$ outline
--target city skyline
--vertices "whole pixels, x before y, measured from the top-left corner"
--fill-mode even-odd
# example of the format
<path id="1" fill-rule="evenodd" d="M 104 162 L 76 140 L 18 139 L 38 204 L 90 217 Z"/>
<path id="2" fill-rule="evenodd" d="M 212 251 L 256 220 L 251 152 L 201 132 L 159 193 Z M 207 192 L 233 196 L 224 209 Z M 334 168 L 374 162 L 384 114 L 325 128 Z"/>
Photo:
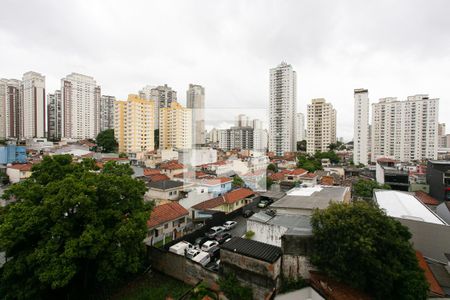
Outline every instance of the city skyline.
<path id="1" fill-rule="evenodd" d="M 71 3 L 68 8 L 72 10 L 69 18 L 64 17 L 61 5 L 44 2 L 24 4 L 6 2 L 4 8 L 13 12 L 19 9 L 25 17 L 39 10 L 42 16 L 37 24 L 31 17 L 25 27 L 17 19 L 6 16 L 0 20 L 0 35 L 4 42 L 0 47 L 3 55 L 0 59 L 4 78 L 21 78 L 23 73 L 33 70 L 46 76 L 46 91 L 51 92 L 60 88 L 60 79 L 73 71 L 94 77 L 105 93 L 126 100 L 129 93 L 134 93 L 146 85 L 161 85 L 166 83 L 179 93 L 181 104 L 185 104 L 184 92 L 189 83 L 202 85 L 207 91 L 206 106 L 212 108 L 267 108 L 269 90 L 267 69 L 285 60 L 298 72 L 298 87 L 297 112 L 306 113 L 306 105 L 314 98 L 326 98 L 339 112 L 346 108 L 353 108 L 353 89 L 369 88 L 371 104 L 385 97 L 405 98 L 415 94 L 430 94 L 442 99 L 439 123 L 450 123 L 448 96 L 450 91 L 445 79 L 450 78 L 449 40 L 444 29 L 450 26 L 443 7 L 450 5 L 444 1 L 434 7 L 423 1 L 410 6 L 407 2 L 380 2 L 368 5 L 352 1 L 336 3 L 284 3 L 266 2 L 253 5 L 249 14 L 248 2 L 212 4 L 205 2 L 198 3 L 202 9 L 198 10 L 183 2 L 170 7 L 163 3 L 127 5 L 91 3 L 88 11 L 83 3 Z M 348 141 L 353 136 L 353 118 L 338 118 L 337 133 Z M 407 14 L 416 21 L 405 25 L 397 23 L 399 12 Z M 144 17 L 149 10 L 153 11 L 151 21 L 147 22 Z M 269 47 L 286 43 L 289 47 Z M 159 40 L 158 47 L 153 46 L 152 40 Z M 148 43 L 142 36 L 152 36 Z M 133 16 L 133 23 L 128 19 L 126 15 Z M 216 117 L 206 115 L 207 121 Z M 269 17 L 277 22 L 266 22 Z M 192 47 L 181 47 L 188 42 Z M 370 15 L 363 12 L 370 9 Z"/>

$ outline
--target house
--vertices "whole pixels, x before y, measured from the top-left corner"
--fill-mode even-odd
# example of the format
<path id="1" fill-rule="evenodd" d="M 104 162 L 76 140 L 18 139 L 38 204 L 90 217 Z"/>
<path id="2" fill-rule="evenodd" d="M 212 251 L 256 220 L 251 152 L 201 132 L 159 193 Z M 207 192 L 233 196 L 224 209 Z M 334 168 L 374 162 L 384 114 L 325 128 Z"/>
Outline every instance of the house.
<path id="1" fill-rule="evenodd" d="M 160 168 L 161 173 L 166 175 L 171 179 L 173 179 L 175 175 L 183 173 L 187 171 L 184 165 L 175 160 L 171 160 L 173 161 L 164 162 L 159 165 L 159 170 Z"/>
<path id="2" fill-rule="evenodd" d="M 317 180 L 318 176 L 316 174 L 312 173 L 306 173 L 308 174 L 301 175 L 299 178 L 299 179 L 302 183 L 303 186 L 314 186 L 317 184 Z"/>
<path id="3" fill-rule="evenodd" d="M 210 193 L 214 196 L 212 197 L 217 197 L 225 194 L 230 191 L 231 191 L 232 187 L 232 179 L 227 177 L 216 177 L 218 178 L 201 179 L 196 181 L 197 185 L 206 187 L 207 188 L 209 193 Z"/>
<path id="4" fill-rule="evenodd" d="M 221 211 L 225 213 L 229 213 L 241 208 L 246 205 L 252 202 L 256 194 L 252 190 L 245 188 L 240 188 L 229 192 L 223 195 L 200 203 L 192 207 L 193 211 L 193 218 L 197 217 L 197 213 L 202 211 L 209 210 Z"/>
<path id="5" fill-rule="evenodd" d="M 308 172 L 308 171 L 301 168 L 297 168 L 292 170 L 285 169 L 287 170 L 282 170 L 281 173 L 284 174 L 284 181 L 292 182 L 296 182 L 301 181 L 301 177 L 307 174 Z"/>
<path id="6" fill-rule="evenodd" d="M 265 169 L 263 170 L 258 170 L 244 174 L 240 175 L 246 186 L 255 191 L 266 191 L 266 171 Z"/>
<path id="7" fill-rule="evenodd" d="M 148 230 L 147 237 L 145 240 L 146 244 L 153 245 L 161 241 L 169 242 L 171 240 L 179 237 L 183 235 L 187 222 L 188 211 L 179 204 L 175 202 L 171 202 L 154 207 L 147 222 L 147 226 Z"/>
<path id="8" fill-rule="evenodd" d="M 395 166 L 397 162 L 395 160 L 388 158 L 379 158 L 376 163 L 376 181 L 380 184 L 386 184 L 390 186 L 394 190 L 405 191 L 409 191 L 409 172 L 400 168 Z"/>
<path id="9" fill-rule="evenodd" d="M 183 182 L 168 180 L 162 181 L 150 182 L 147 184 L 148 190 L 145 195 L 145 200 L 154 200 L 159 203 L 166 201 L 174 201 L 179 200 L 182 196 L 182 192 L 185 186 Z"/>
<path id="10" fill-rule="evenodd" d="M 9 177 L 10 182 L 12 183 L 16 183 L 26 179 L 30 177 L 32 173 L 31 171 L 32 167 L 32 163 L 27 163 L 23 164 L 14 164 L 7 166 L 6 173 Z"/>
<path id="11" fill-rule="evenodd" d="M 441 201 L 450 201 L 450 160 L 429 160 L 427 163 L 427 169 L 426 178 L 429 185 L 429 192 L 431 196 Z"/>
<path id="12" fill-rule="evenodd" d="M 144 168 L 143 172 L 144 176 L 148 176 L 152 175 L 161 174 L 160 170 L 156 169 L 146 168 Z"/>
<path id="13" fill-rule="evenodd" d="M 350 203 L 350 187 L 332 186 L 321 186 L 317 185 L 312 187 L 299 187 L 289 190 L 285 196 L 277 201 L 270 205 L 271 208 L 276 210 L 279 214 L 312 215 L 314 209 L 326 209 L 331 202 L 344 203 Z"/>
<path id="14" fill-rule="evenodd" d="M 154 182 L 170 180 L 170 179 L 167 175 L 163 174 L 154 174 L 152 175 L 146 176 L 149 180 L 150 182 Z"/>

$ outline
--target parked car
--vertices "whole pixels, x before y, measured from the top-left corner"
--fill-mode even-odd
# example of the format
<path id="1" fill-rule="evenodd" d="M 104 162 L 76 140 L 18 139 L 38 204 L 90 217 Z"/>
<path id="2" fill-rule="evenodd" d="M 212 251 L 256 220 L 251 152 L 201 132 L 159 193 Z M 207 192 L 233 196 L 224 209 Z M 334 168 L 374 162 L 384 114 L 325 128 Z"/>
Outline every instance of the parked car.
<path id="1" fill-rule="evenodd" d="M 199 237 L 196 239 L 194 244 L 197 245 L 199 246 L 197 247 L 201 247 L 203 244 L 204 243 L 209 240 L 211 239 L 205 236 L 202 237 Z"/>
<path id="2" fill-rule="evenodd" d="M 201 247 L 202 252 L 203 251 L 207 251 L 213 247 L 219 245 L 219 242 L 214 240 L 213 242 L 213 240 L 205 242 Z"/>
<path id="3" fill-rule="evenodd" d="M 208 254 L 209 253 L 212 260 L 215 260 L 220 258 L 220 247 L 217 245 L 213 247 L 208 250 Z"/>
<path id="4" fill-rule="evenodd" d="M 235 227 L 236 227 L 237 223 L 236 221 L 228 221 L 224 223 L 223 226 L 226 230 L 229 230 Z"/>
<path id="5" fill-rule="evenodd" d="M 192 258 L 192 260 L 199 263 L 203 266 L 206 266 L 211 260 L 210 255 L 209 253 L 204 251 L 200 251 L 197 255 Z"/>
<path id="6" fill-rule="evenodd" d="M 183 241 L 171 246 L 169 249 L 170 252 L 180 255 L 185 255 L 186 251 L 189 249 L 195 248 L 193 246 L 193 245 L 186 241 Z"/>
<path id="7" fill-rule="evenodd" d="M 231 239 L 232 235 L 229 233 L 223 232 L 225 233 L 221 233 L 217 235 L 216 234 L 215 240 L 216 238 L 216 242 L 217 240 L 219 244 L 223 244 L 224 243 L 230 239 Z"/>
<path id="8" fill-rule="evenodd" d="M 212 226 L 208 232 L 207 231 L 205 235 L 211 239 L 215 237 L 218 234 L 224 231 L 225 229 L 224 227 L 220 226 L 214 226 L 213 228 Z"/>
<path id="9" fill-rule="evenodd" d="M 244 219 L 245 218 L 248 218 L 254 214 L 254 211 L 250 210 L 245 210 L 243 214 Z"/>
<path id="10" fill-rule="evenodd" d="M 264 199 L 260 201 L 257 206 L 260 208 L 264 208 L 268 206 L 268 205 L 271 203 L 267 200 Z"/>
<path id="11" fill-rule="evenodd" d="M 189 248 L 188 250 L 187 248 L 186 254 L 185 256 L 190 259 L 192 259 L 199 254 L 200 254 L 201 250 L 194 248 Z"/>

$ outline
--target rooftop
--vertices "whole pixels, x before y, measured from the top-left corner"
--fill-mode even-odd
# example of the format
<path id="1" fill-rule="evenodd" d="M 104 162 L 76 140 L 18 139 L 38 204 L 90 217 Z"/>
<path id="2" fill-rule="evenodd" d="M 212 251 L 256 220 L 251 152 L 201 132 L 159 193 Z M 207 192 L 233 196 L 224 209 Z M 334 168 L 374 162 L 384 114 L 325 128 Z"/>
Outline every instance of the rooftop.
<path id="1" fill-rule="evenodd" d="M 317 185 L 313 187 L 306 187 L 294 188 L 287 192 L 287 195 L 279 200 L 270 205 L 273 209 L 281 208 L 315 209 L 316 208 L 320 209 L 324 209 L 328 207 L 331 201 L 340 202 L 344 201 L 345 194 L 349 191 L 349 187 L 331 186 L 321 186 Z"/>
<path id="2" fill-rule="evenodd" d="M 175 202 L 171 202 L 173 203 L 168 203 L 157 206 L 153 209 L 147 222 L 147 226 L 150 228 L 158 226 L 170 221 L 177 219 L 183 216 L 188 215 L 188 211 L 183 207 L 179 204 Z"/>
<path id="3" fill-rule="evenodd" d="M 256 241 L 242 238 L 238 237 L 234 237 L 229 241 L 222 245 L 221 249 L 225 250 L 246 256 L 265 261 L 269 263 L 273 263 L 281 257 L 282 253 L 281 248 L 279 247 Z"/>
<path id="4" fill-rule="evenodd" d="M 420 191 L 415 191 L 415 196 L 423 203 L 427 205 L 431 205 L 435 206 L 440 204 L 440 202 L 439 201 L 423 191 L 422 191 L 418 190 Z"/>
<path id="5" fill-rule="evenodd" d="M 148 187 L 150 188 L 162 190 L 167 190 L 175 188 L 181 187 L 185 184 L 183 182 L 170 180 L 166 180 L 162 181 L 152 182 L 148 183 Z"/>
<path id="6" fill-rule="evenodd" d="M 310 223 L 311 217 L 307 215 L 296 215 L 282 214 L 271 216 L 262 211 L 260 211 L 249 218 L 249 220 L 272 225 L 284 227 L 290 229 L 289 233 L 295 235 L 310 235 L 312 232 L 312 228 Z"/>
<path id="7" fill-rule="evenodd" d="M 374 199 L 380 208 L 386 211 L 387 215 L 392 217 L 438 224 L 445 225 L 447 224 L 417 198 L 413 194 L 405 192 L 390 190 L 374 190 Z"/>

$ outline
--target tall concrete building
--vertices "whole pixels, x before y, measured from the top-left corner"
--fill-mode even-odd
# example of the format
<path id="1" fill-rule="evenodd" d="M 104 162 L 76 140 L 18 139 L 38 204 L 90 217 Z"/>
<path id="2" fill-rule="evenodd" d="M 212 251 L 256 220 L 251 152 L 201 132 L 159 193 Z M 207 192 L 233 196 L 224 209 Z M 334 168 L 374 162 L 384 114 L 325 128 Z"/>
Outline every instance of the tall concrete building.
<path id="1" fill-rule="evenodd" d="M 296 116 L 296 138 L 296 142 L 305 140 L 306 136 L 305 127 L 305 118 L 303 113 L 297 113 Z"/>
<path id="2" fill-rule="evenodd" d="M 57 90 L 52 94 L 47 94 L 47 117 L 48 131 L 47 138 L 50 140 L 61 140 L 62 117 L 61 111 L 62 111 L 61 90 Z"/>
<path id="3" fill-rule="evenodd" d="M 438 126 L 438 147 L 441 148 L 446 148 L 447 146 L 446 128 L 446 124 L 444 123 L 439 123 Z"/>
<path id="4" fill-rule="evenodd" d="M 328 151 L 328 148 L 331 143 L 336 143 L 336 111 L 330 103 L 326 103 L 325 99 L 321 98 L 316 99 L 312 99 L 311 104 L 308 104 L 307 113 L 307 153 L 313 154 L 317 151 L 323 152 Z"/>
<path id="5" fill-rule="evenodd" d="M 100 102 L 100 132 L 109 129 L 114 129 L 114 109 L 115 111 L 114 104 L 116 100 L 115 96 L 101 95 Z"/>
<path id="6" fill-rule="evenodd" d="M 270 88 L 269 119 L 269 150 L 280 156 L 285 152 L 296 151 L 295 119 L 297 102 L 297 76 L 291 65 L 283 62 L 280 65 L 270 70 Z"/>
<path id="7" fill-rule="evenodd" d="M 22 80 L 20 97 L 21 95 L 21 115 L 20 113 L 21 121 L 21 132 L 20 137 L 26 139 L 36 137 L 46 137 L 46 110 L 45 77 L 39 73 L 31 71 L 24 74 Z"/>
<path id="8" fill-rule="evenodd" d="M 162 86 L 149 86 L 149 85 L 145 87 L 139 91 L 139 96 L 143 99 L 149 100 L 153 100 L 155 105 L 155 121 L 154 128 L 159 130 L 160 114 L 160 109 L 170 107 L 171 103 L 177 101 L 177 92 L 170 87 L 166 84 Z"/>
<path id="9" fill-rule="evenodd" d="M 210 143 L 217 144 L 219 141 L 219 130 L 215 128 L 213 128 L 208 132 L 207 137 L 207 142 Z"/>
<path id="10" fill-rule="evenodd" d="M 170 107 L 164 107 L 160 109 L 159 139 L 160 149 L 190 149 L 192 146 L 192 110 L 184 107 L 174 100 L 170 105 Z"/>
<path id="11" fill-rule="evenodd" d="M 369 106 L 368 89 L 354 89 L 354 133 L 353 140 L 354 144 L 353 149 L 353 161 L 356 165 L 360 164 L 367 165 L 368 163 L 368 149 L 369 141 L 368 143 L 369 133 Z"/>
<path id="12" fill-rule="evenodd" d="M 204 145 L 206 141 L 205 136 L 205 90 L 202 86 L 198 85 L 190 84 L 187 93 L 187 108 L 190 108 L 192 111 L 192 120 L 193 130 L 192 128 L 193 145 Z"/>
<path id="13" fill-rule="evenodd" d="M 0 139 L 13 138 L 19 138 L 21 130 L 20 131 L 21 119 L 20 88 L 21 84 L 20 80 L 14 79 L 0 79 Z"/>
<path id="14" fill-rule="evenodd" d="M 66 138 L 79 140 L 84 139 L 94 139 L 100 131 L 100 103 L 101 91 L 93 77 L 88 76 L 76 73 L 72 73 L 61 80 L 62 110 L 62 137 Z"/>
<path id="15" fill-rule="evenodd" d="M 267 132 L 264 128 L 263 130 L 262 121 L 258 119 L 254 119 L 252 122 L 253 134 L 253 149 L 256 151 L 265 153 L 267 150 Z"/>
<path id="16" fill-rule="evenodd" d="M 389 97 L 380 99 L 378 103 L 372 104 L 372 143 L 371 160 L 374 161 L 379 157 L 389 157 L 406 162 L 415 160 L 430 159 L 437 159 L 439 99 L 430 99 L 428 95 L 419 95 L 409 96 L 406 101 L 400 101 L 396 98 Z"/>
<path id="17" fill-rule="evenodd" d="M 254 150 L 254 130 L 251 126 L 239 127 L 234 126 L 228 129 L 224 129 L 220 131 L 219 144 L 219 148 L 223 150 Z"/>
<path id="18" fill-rule="evenodd" d="M 154 117 L 155 119 L 154 101 L 142 99 L 137 95 L 129 95 L 127 101 L 115 101 L 114 105 L 115 109 L 114 114 L 114 131 L 116 139 L 119 145 L 119 152 L 130 153 L 136 153 L 144 151 L 150 151 L 154 150 Z"/>
<path id="19" fill-rule="evenodd" d="M 253 126 L 252 121 L 251 122 L 249 116 L 244 114 L 240 114 L 236 117 L 235 122 L 235 127 L 251 127 Z"/>

